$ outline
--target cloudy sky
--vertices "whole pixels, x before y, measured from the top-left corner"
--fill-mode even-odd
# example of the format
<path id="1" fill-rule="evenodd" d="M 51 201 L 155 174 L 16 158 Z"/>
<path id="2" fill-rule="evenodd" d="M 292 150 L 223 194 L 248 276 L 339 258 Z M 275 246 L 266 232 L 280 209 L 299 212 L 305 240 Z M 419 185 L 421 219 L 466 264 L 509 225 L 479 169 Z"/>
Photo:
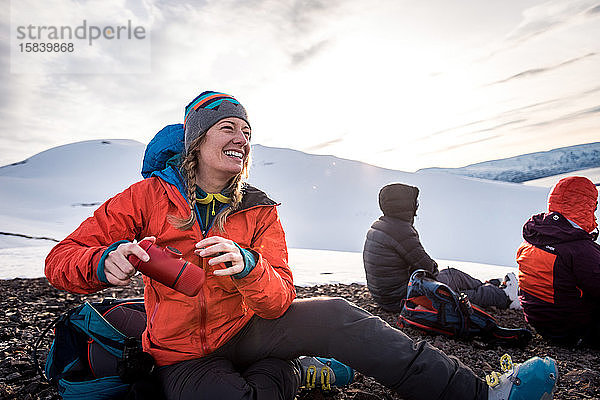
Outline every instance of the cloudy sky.
<path id="1" fill-rule="evenodd" d="M 355 159 L 384 167 L 409 171 L 431 166 L 454 166 L 600 140 L 600 1 L 584 0 L 452 0 L 401 1 L 397 0 L 210 0 L 206 1 L 88 0 L 2 0 L 0 38 L 0 165 L 19 161 L 51 147 L 83 140 L 106 138 L 130 138 L 146 143 L 165 124 L 181 122 L 184 106 L 202 90 L 224 91 L 237 97 L 249 111 L 255 143 Z M 19 44 L 36 40 L 19 40 L 17 28 L 23 24 L 74 26 L 84 21 L 101 27 L 130 22 L 145 29 L 145 40 L 97 40 L 91 47 L 84 41 L 75 41 L 75 52 L 68 54 L 19 54 Z"/>

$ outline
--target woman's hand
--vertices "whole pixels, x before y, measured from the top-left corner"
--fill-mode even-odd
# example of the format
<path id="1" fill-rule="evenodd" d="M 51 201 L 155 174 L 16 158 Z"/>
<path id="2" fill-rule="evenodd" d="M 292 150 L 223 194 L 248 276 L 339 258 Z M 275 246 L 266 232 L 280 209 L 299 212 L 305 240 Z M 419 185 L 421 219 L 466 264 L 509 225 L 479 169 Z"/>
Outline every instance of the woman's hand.
<path id="1" fill-rule="evenodd" d="M 149 261 L 149 255 L 136 243 L 122 243 L 114 250 L 109 253 L 105 260 L 104 271 L 107 279 L 111 284 L 121 286 L 127 285 L 131 283 L 130 279 L 135 275 L 136 271 L 127 258 L 130 255 L 134 255 L 144 262 Z M 150 237 L 146 237 L 143 239 L 155 242 L 157 239 L 152 236 Z"/>
<path id="2" fill-rule="evenodd" d="M 195 254 L 201 257 L 210 257 L 208 264 L 212 266 L 222 263 L 231 262 L 231 265 L 224 269 L 218 269 L 213 271 L 213 275 L 222 276 L 233 275 L 241 272 L 244 268 L 244 260 L 238 247 L 233 241 L 217 236 L 213 236 L 202 240 L 196 244 Z"/>

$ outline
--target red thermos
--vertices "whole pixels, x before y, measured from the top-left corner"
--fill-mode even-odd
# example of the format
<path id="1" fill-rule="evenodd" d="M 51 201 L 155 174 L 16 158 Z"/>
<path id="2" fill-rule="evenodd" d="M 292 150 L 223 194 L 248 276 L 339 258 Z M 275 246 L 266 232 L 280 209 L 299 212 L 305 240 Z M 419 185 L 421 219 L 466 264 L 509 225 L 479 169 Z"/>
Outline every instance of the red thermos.
<path id="1" fill-rule="evenodd" d="M 128 259 L 135 269 L 147 276 L 185 295 L 192 297 L 197 295 L 203 286 L 205 279 L 205 273 L 203 269 L 194 264 L 183 259 L 180 251 L 170 246 L 163 248 L 158 246 L 149 240 L 142 240 L 137 244 L 146 251 L 150 258 L 148 262 L 144 262 L 134 255 L 129 255 Z"/>

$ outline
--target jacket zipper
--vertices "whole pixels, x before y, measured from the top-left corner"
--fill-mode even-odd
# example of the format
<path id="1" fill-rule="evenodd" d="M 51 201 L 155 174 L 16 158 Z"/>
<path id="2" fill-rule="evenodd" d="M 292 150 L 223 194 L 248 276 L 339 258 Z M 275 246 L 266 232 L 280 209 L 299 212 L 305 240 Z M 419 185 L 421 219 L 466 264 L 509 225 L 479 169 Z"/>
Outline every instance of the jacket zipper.
<path id="1" fill-rule="evenodd" d="M 198 297 L 200 305 L 199 326 L 200 343 L 203 355 L 208 354 L 208 350 L 206 338 L 206 321 L 207 317 L 206 300 L 203 289 L 201 290 Z M 199 221 L 199 211 L 196 203 L 194 206 L 194 210 L 196 214 L 196 222 L 193 226 L 196 232 L 199 233 L 200 238 L 203 239 L 207 237 L 214 223 L 214 219 L 210 227 L 207 228 L 206 232 L 203 232 Z M 175 197 L 185 209 L 189 206 L 178 189 L 175 194 Z M 244 211 L 255 208 L 265 206 L 259 204 L 243 210 Z M 173 192 L 173 185 L 167 183 L 166 187 L 167 187 L 169 191 Z M 230 216 L 242 211 L 238 210 L 231 213 Z"/>
<path id="2" fill-rule="evenodd" d="M 201 346 L 203 354 L 204 355 L 208 354 L 207 342 L 206 337 L 206 322 L 207 316 L 205 295 L 203 290 L 201 289 L 199 299 L 200 305 L 199 326 L 199 330 Z M 200 234 L 201 239 L 207 237 L 207 233 L 202 232 L 199 220 L 199 212 L 196 202 L 194 205 L 194 211 L 196 214 L 196 223 L 193 225 Z M 204 266 L 202 262 L 202 267 L 204 270 Z"/>
<path id="3" fill-rule="evenodd" d="M 159 306 L 160 300 L 160 296 L 158 292 L 154 287 L 153 285 L 153 281 L 150 277 L 149 279 L 150 283 L 150 286 L 155 294 L 156 299 L 156 303 L 149 321 L 150 325 L 153 325 L 154 320 Z"/>
<path id="4" fill-rule="evenodd" d="M 208 354 L 208 349 L 206 341 L 206 301 L 203 288 L 200 292 L 198 296 L 200 312 L 199 319 L 199 326 L 200 346 L 202 351 L 202 355 Z M 186 210 L 188 206 L 178 189 L 175 194 L 174 193 L 175 197 Z M 202 240 L 204 236 L 197 220 L 193 227 L 197 234 L 198 234 Z M 173 185 L 167 183 L 166 187 L 168 191 L 174 192 Z M 195 204 L 196 219 L 198 220 L 197 207 Z M 203 265 L 200 266 L 204 269 Z"/>

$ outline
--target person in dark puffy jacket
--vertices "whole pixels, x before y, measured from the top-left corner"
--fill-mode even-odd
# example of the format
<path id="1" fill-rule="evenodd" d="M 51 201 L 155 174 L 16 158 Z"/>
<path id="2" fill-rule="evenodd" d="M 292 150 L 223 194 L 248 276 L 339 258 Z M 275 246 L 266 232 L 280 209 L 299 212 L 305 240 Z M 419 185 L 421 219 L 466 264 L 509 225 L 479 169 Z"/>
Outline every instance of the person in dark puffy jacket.
<path id="1" fill-rule="evenodd" d="M 520 298 L 527 321 L 545 338 L 566 345 L 581 345 L 593 347 L 600 347 L 598 340 L 600 336 L 600 247 L 596 241 L 598 234 L 595 212 L 597 208 L 598 190 L 588 178 L 572 176 L 562 179 L 552 189 L 548 199 L 548 212 L 532 216 L 524 225 L 523 232 L 524 241 L 518 249 L 516 258 L 519 265 Z"/>
<path id="2" fill-rule="evenodd" d="M 465 292 L 472 303 L 482 306 L 495 306 L 499 308 L 519 308 L 516 277 L 511 272 L 504 280 L 504 287 L 481 281 L 455 268 L 447 268 L 438 272 L 438 265 L 427 253 L 420 242 L 418 233 L 413 225 L 418 207 L 419 188 L 399 183 L 393 183 L 383 187 L 379 194 L 379 205 L 384 215 L 373 223 L 367 234 L 363 252 L 363 258 L 368 288 L 377 304 L 388 312 L 401 312 L 401 300 L 406 297 L 407 284 L 412 273 L 418 269 L 424 269 L 432 273 L 437 280 L 446 284 L 455 291 Z"/>
<path id="3" fill-rule="evenodd" d="M 411 274 L 418 269 L 424 269 L 437 275 L 438 271 L 438 265 L 427 253 L 420 242 L 418 234 L 413 225 L 418 205 L 419 188 L 399 183 L 383 186 L 379 194 L 379 204 L 383 214 L 378 220 L 373 223 L 367 235 L 363 253 L 363 258 L 368 288 L 374 299 L 384 310 L 392 312 L 399 312 L 401 300 L 406 297 L 406 287 Z"/>

